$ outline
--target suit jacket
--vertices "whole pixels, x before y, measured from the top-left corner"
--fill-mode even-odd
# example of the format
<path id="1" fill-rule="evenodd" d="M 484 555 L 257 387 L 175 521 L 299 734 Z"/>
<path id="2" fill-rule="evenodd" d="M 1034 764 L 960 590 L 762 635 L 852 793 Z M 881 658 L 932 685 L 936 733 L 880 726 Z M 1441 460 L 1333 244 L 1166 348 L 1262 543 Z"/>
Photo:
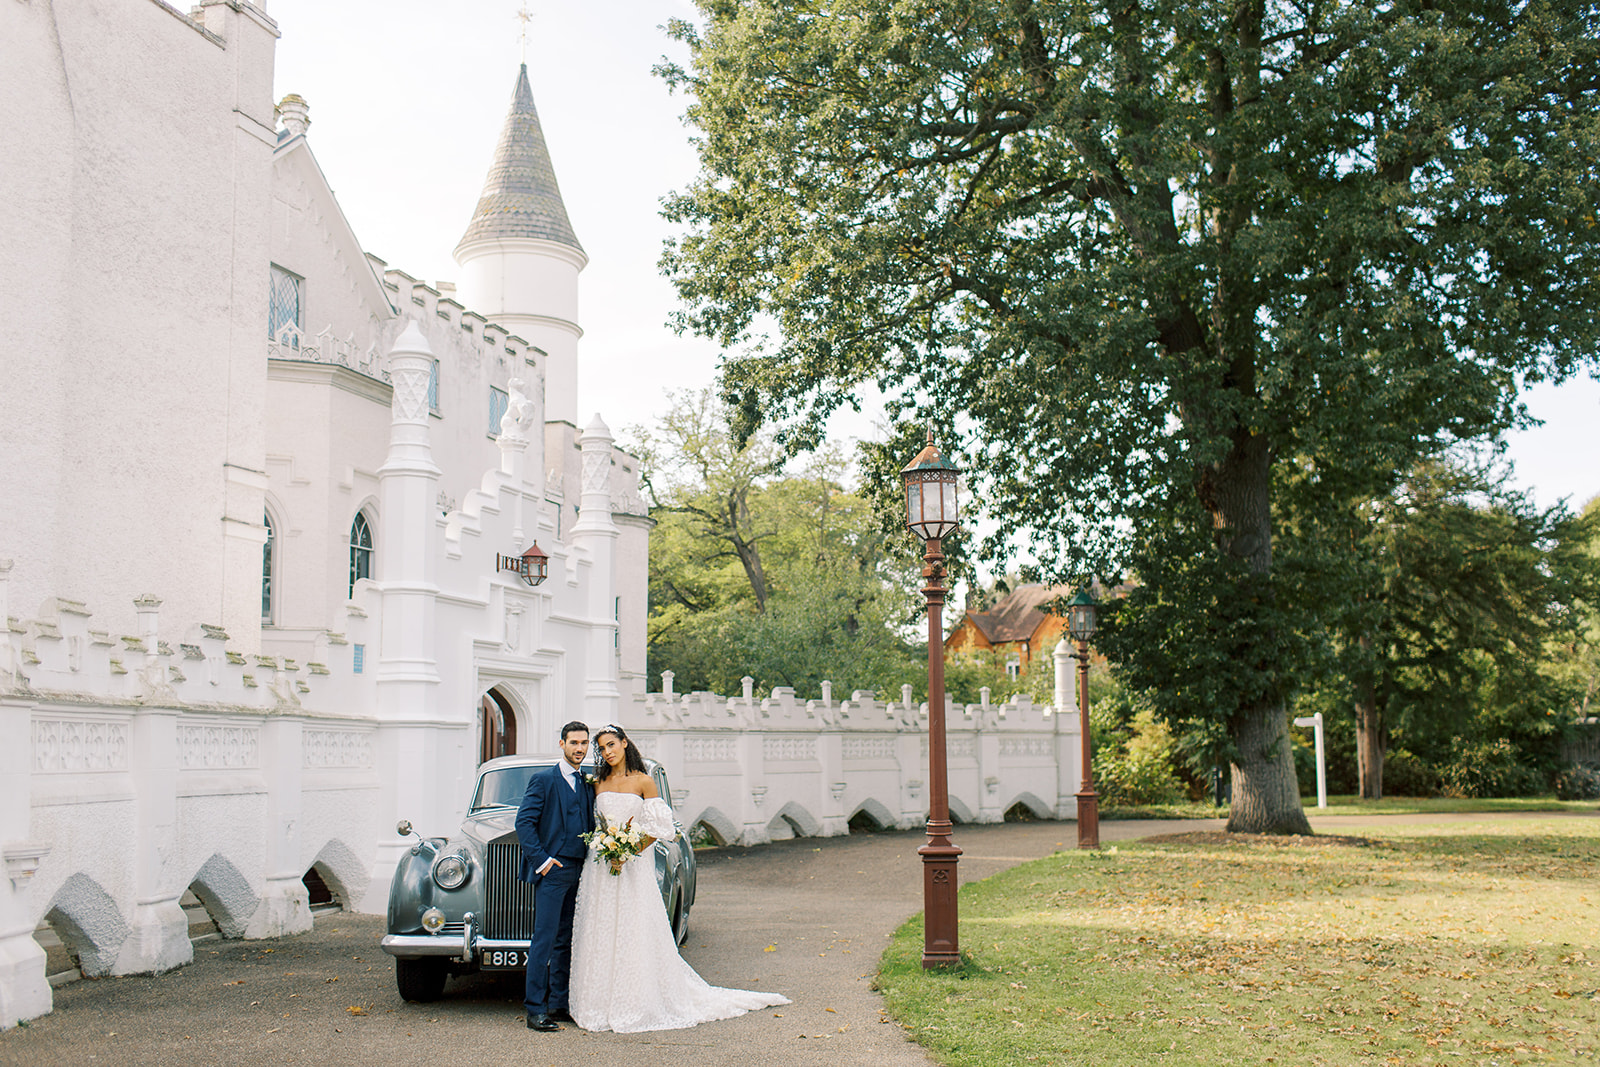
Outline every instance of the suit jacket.
<path id="1" fill-rule="evenodd" d="M 570 865 L 573 859 L 581 860 L 586 854 L 587 847 L 579 835 L 594 828 L 593 808 L 594 796 L 592 787 L 580 778 L 576 791 L 568 787 L 559 764 L 538 770 L 531 775 L 515 821 L 515 827 L 522 849 L 521 880 L 531 882 L 538 878 L 538 870 L 553 856 Z"/>

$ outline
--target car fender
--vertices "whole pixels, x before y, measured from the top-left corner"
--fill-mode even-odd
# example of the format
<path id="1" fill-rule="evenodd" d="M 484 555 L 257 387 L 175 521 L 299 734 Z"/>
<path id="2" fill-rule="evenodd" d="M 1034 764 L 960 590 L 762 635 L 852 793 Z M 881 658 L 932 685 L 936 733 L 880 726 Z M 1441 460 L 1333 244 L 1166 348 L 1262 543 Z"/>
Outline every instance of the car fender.
<path id="1" fill-rule="evenodd" d="M 421 917 L 423 912 L 436 903 L 435 896 L 441 892 L 431 877 L 432 866 L 447 841 L 442 838 L 434 838 L 413 847 L 400 857 L 391 881 L 387 918 L 388 933 L 417 933 L 422 931 Z"/>

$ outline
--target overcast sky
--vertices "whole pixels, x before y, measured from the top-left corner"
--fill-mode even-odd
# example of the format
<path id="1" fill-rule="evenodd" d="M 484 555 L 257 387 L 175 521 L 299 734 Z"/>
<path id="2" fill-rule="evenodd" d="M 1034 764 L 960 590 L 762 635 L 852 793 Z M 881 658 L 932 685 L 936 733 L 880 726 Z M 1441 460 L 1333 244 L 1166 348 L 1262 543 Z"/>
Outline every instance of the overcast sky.
<path id="1" fill-rule="evenodd" d="M 430 283 L 457 277 L 452 253 L 476 204 L 514 87 L 521 51 L 517 0 L 265 0 L 279 28 L 274 99 L 296 91 L 310 106 L 309 142 L 362 246 L 397 268 Z M 665 324 L 676 298 L 655 267 L 668 227 L 658 214 L 661 197 L 691 181 L 697 162 L 681 117 L 684 106 L 650 70 L 665 55 L 681 59 L 681 51 L 660 29 L 669 17 L 694 15 L 688 0 L 531 0 L 526 62 L 530 81 L 571 221 L 591 261 L 581 277 L 580 422 L 599 412 L 618 435 L 665 412 L 665 390 L 710 385 L 717 367 L 715 346 L 691 337 L 677 337 Z M 1600 384 L 1586 378 L 1529 391 L 1529 407 L 1547 426 L 1516 436 L 1511 446 L 1520 482 L 1533 487 L 1541 505 L 1566 497 L 1578 506 L 1600 491 Z M 870 433 L 864 421 L 843 432 Z"/>

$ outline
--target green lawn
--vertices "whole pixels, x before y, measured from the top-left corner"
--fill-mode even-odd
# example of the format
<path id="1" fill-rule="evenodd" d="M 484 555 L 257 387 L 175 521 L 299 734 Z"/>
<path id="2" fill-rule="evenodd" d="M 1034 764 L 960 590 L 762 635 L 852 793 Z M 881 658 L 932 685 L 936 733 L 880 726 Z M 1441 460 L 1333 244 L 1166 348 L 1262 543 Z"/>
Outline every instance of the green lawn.
<path id="1" fill-rule="evenodd" d="M 1353 795 L 1329 795 L 1327 809 L 1318 809 L 1314 795 L 1302 798 L 1302 805 L 1309 816 L 1326 815 L 1402 814 L 1449 812 L 1579 811 L 1595 811 L 1600 805 L 1595 801 L 1563 801 L 1551 796 L 1524 798 L 1486 798 L 1480 799 L 1387 797 L 1380 800 L 1365 800 Z M 1137 819 L 1194 819 L 1227 818 L 1228 806 L 1216 807 L 1208 802 L 1118 807 L 1108 806 L 1100 811 L 1103 820 Z"/>
<path id="2" fill-rule="evenodd" d="M 1360 831 L 1369 844 L 1303 839 L 1201 840 L 1133 843 L 1098 852 L 1058 853 L 964 888 L 959 896 L 965 969 L 923 972 L 921 916 L 900 928 L 883 958 L 878 982 L 892 1014 L 942 1063 L 953 1065 L 1031 1064 L 1094 1067 L 1142 1064 L 1593 1064 L 1600 1054 L 1600 818 L 1549 817 L 1418 826 L 1375 823 Z"/>
<path id="3" fill-rule="evenodd" d="M 1313 818 L 1320 815 L 1404 814 L 1510 812 L 1592 812 L 1600 809 L 1600 804 L 1594 800 L 1578 801 L 1564 801 L 1551 796 L 1515 798 L 1422 798 L 1388 797 L 1378 800 L 1364 800 L 1352 795 L 1328 796 L 1328 808 L 1317 809 L 1315 797 L 1303 798 L 1303 805 L 1307 814 Z"/>

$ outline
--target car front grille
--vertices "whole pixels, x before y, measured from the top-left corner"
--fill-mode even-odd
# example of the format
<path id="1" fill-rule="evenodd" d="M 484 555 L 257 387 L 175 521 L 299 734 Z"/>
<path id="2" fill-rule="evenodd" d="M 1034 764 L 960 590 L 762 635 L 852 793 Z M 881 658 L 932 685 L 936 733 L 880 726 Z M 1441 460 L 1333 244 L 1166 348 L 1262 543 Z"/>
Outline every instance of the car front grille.
<path id="1" fill-rule="evenodd" d="M 497 940 L 527 940 L 531 938 L 535 900 L 535 886 L 518 878 L 521 862 L 521 846 L 514 834 L 488 844 L 486 858 L 485 914 L 482 921 L 483 936 Z"/>

